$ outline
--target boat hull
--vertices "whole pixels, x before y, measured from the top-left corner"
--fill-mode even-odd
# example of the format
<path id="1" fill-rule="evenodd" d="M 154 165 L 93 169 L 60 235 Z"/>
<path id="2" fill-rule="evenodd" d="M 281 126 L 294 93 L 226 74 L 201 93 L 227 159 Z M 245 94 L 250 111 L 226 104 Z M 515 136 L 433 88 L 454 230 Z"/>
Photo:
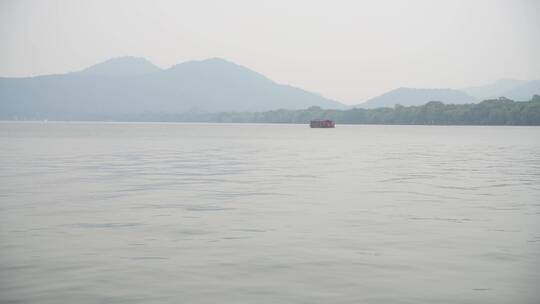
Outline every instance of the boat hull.
<path id="1" fill-rule="evenodd" d="M 335 127 L 335 123 L 333 121 L 329 120 L 313 120 L 311 121 L 310 122 L 310 127 L 313 128 L 333 128 Z"/>

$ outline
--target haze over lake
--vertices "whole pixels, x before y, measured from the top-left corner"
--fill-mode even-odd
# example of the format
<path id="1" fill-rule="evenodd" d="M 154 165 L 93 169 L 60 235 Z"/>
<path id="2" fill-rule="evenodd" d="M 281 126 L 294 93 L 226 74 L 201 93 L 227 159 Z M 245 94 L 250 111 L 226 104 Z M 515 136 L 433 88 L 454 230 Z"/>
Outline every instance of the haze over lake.
<path id="1" fill-rule="evenodd" d="M 22 123 L 0 122 L 0 293 L 2 303 L 538 303 L 540 278 L 540 128 L 530 127 L 354 126 L 339 125 L 334 129 L 310 129 L 305 125 L 114 123 Z"/>
<path id="2" fill-rule="evenodd" d="M 0 0 L 0 267 L 0 304 L 359 304 L 540 304 L 540 55 L 540 1 L 534 0 L 338 0 L 334 1 L 164 0 Z"/>

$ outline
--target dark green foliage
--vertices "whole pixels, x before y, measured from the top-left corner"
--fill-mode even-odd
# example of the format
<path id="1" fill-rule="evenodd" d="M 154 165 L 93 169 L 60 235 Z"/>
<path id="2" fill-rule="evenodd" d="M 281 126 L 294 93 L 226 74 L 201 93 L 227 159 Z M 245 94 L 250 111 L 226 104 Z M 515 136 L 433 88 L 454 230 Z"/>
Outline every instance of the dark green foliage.
<path id="1" fill-rule="evenodd" d="M 339 124 L 401 124 L 430 125 L 540 125 L 540 96 L 535 95 L 529 102 L 517 102 L 504 98 L 489 100 L 476 104 L 444 104 L 437 101 L 433 101 L 421 106 L 413 106 L 405 107 L 397 104 L 394 108 L 385 108 L 367 109 L 355 108 L 348 110 L 326 110 L 319 107 L 313 107 L 303 110 L 278 110 L 263 112 L 232 112 L 210 113 L 186 113 L 166 118 L 162 116 L 153 117 L 157 120 L 196 122 L 260 123 L 293 123 L 306 124 L 313 119 L 330 119 Z"/>
<path id="2" fill-rule="evenodd" d="M 477 104 L 444 104 L 437 101 L 433 101 L 421 106 L 406 106 L 397 105 L 393 108 L 381 108 L 371 109 L 355 108 L 347 110 L 328 110 L 315 106 L 302 110 L 286 110 L 282 109 L 262 112 L 215 112 L 193 111 L 175 114 L 159 113 L 148 112 L 142 115 L 108 116 L 99 115 L 87 118 L 87 120 L 104 121 L 152 121 L 175 122 L 207 122 L 230 123 L 275 123 L 308 124 L 311 119 L 330 119 L 339 124 L 378 124 L 411 125 L 540 125 L 540 96 L 535 94 L 529 102 L 518 102 L 503 98 L 487 100 Z"/>

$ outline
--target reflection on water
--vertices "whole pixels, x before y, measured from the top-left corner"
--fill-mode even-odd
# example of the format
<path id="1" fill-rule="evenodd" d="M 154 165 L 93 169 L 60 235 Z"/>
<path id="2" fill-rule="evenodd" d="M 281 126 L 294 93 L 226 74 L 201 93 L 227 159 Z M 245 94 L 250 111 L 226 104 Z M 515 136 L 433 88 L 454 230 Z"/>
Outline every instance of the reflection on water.
<path id="1" fill-rule="evenodd" d="M 315 129 L 297 125 L 143 124 L 89 123 L 0 123 L 0 303 L 522 303 L 540 303 L 540 142 L 540 128 L 527 127 L 341 126 L 331 130 Z"/>

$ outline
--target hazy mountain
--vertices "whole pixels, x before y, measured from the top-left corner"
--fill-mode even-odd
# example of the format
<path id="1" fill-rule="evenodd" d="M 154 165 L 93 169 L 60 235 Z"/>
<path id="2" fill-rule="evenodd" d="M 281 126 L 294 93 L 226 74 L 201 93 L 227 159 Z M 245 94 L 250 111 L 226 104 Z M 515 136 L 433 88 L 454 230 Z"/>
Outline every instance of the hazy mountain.
<path id="1" fill-rule="evenodd" d="M 88 75 L 109 76 L 133 76 L 147 74 L 160 71 L 162 70 L 153 64 L 145 58 L 133 57 L 128 56 L 126 57 L 114 58 L 101 63 L 96 64 L 77 73 Z"/>
<path id="2" fill-rule="evenodd" d="M 171 114 L 194 110 L 209 111 L 262 111 L 282 108 L 287 109 L 299 109 L 315 106 L 326 108 L 345 108 L 340 103 L 294 87 L 279 84 L 249 69 L 219 58 L 187 62 L 162 70 L 142 58 L 124 57 L 114 59 L 98 64 L 79 72 L 26 78 L 0 78 L 0 119 L 58 119 L 62 120 L 93 119 L 119 119 L 145 114 Z"/>
<path id="3" fill-rule="evenodd" d="M 516 100 L 528 100 L 535 94 L 540 94 L 540 80 L 531 80 L 502 79 L 490 84 L 481 86 L 465 88 L 463 91 L 481 100 L 501 97 L 505 97 Z"/>
<path id="4" fill-rule="evenodd" d="M 457 104 L 472 103 L 478 100 L 462 91 L 451 89 L 433 89 L 411 88 L 398 88 L 376 97 L 372 98 L 361 104 L 357 105 L 357 107 L 365 108 L 394 107 L 397 103 L 404 106 L 423 105 L 430 101 L 439 101 L 450 104 Z"/>
<path id="5" fill-rule="evenodd" d="M 533 95 L 540 95 L 540 80 L 527 81 L 527 82 L 512 89 L 501 95 L 513 100 L 524 101 L 530 100 Z"/>

